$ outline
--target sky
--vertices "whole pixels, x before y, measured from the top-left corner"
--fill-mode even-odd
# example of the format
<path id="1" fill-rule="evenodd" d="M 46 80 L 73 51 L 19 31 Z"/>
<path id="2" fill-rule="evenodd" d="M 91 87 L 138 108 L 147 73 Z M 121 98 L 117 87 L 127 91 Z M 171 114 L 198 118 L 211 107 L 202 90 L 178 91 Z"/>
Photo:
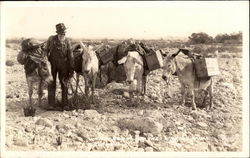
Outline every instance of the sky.
<path id="1" fill-rule="evenodd" d="M 212 2 L 165 2 L 159 1 L 157 2 L 122 2 L 118 3 L 110 2 L 94 3 L 88 2 L 60 3 L 45 3 L 47 2 L 31 3 L 33 2 L 12 5 L 7 3 L 3 11 L 5 16 L 4 20 L 5 34 L 7 38 L 18 37 L 29 37 L 46 38 L 55 33 L 55 25 L 62 22 L 67 26 L 67 36 L 73 38 L 129 38 L 144 38 L 142 39 L 155 38 L 182 37 L 186 38 L 195 32 L 204 32 L 212 36 L 221 33 L 229 33 L 242 31 L 248 23 L 248 2 L 232 2 L 228 1 L 220 2 L 216 1 Z"/>

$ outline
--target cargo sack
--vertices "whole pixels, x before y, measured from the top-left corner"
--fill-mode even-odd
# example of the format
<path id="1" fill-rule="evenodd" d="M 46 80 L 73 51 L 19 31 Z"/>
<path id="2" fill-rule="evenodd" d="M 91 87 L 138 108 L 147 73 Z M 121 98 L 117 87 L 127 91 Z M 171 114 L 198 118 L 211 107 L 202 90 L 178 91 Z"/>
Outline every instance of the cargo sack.
<path id="1" fill-rule="evenodd" d="M 145 56 L 147 66 L 149 71 L 152 71 L 163 67 L 163 59 L 160 51 L 158 49 L 156 52 L 152 51 L 150 53 L 146 53 Z"/>
<path id="2" fill-rule="evenodd" d="M 22 65 L 24 65 L 27 59 L 27 56 L 25 52 L 24 51 L 20 51 L 17 56 L 17 60 L 19 64 L 20 63 Z"/>
<path id="3" fill-rule="evenodd" d="M 97 50 L 96 49 L 96 53 L 100 61 L 100 64 L 103 65 L 107 64 L 109 62 L 114 60 L 114 57 L 113 52 L 112 52 L 110 47 L 106 45 L 107 46 L 103 46 Z"/>
<path id="4" fill-rule="evenodd" d="M 23 51 L 30 51 L 34 49 L 39 48 L 41 45 L 39 41 L 32 38 L 28 38 L 28 39 L 23 40 L 21 44 L 22 50 Z"/>
<path id="5" fill-rule="evenodd" d="M 205 78 L 218 75 L 220 74 L 217 58 L 201 58 L 199 59 L 195 59 L 195 64 L 196 76 L 199 78 Z"/>

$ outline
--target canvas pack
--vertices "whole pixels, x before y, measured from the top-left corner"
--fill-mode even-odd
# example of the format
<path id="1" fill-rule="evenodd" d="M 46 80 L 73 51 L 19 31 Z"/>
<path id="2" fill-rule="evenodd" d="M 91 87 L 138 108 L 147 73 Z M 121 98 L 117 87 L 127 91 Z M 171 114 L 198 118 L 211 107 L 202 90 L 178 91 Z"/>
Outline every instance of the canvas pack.
<path id="1" fill-rule="evenodd" d="M 163 59 L 161 54 L 160 51 L 157 50 L 156 52 L 153 52 L 145 54 L 145 57 L 149 71 L 152 71 L 163 67 Z"/>

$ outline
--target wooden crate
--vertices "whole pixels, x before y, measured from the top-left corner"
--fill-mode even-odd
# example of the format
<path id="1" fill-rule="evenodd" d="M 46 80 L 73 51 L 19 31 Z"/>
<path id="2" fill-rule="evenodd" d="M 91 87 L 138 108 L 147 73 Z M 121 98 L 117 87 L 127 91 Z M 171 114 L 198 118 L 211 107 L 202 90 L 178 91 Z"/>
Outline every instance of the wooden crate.
<path id="1" fill-rule="evenodd" d="M 219 75 L 220 73 L 219 69 L 218 64 L 217 58 L 203 58 L 199 59 L 196 59 L 195 61 L 195 65 L 196 73 L 197 77 L 202 78 L 208 77 L 211 76 Z"/>
<path id="2" fill-rule="evenodd" d="M 163 67 L 163 59 L 161 54 L 159 50 L 155 52 L 146 53 L 145 56 L 145 57 L 149 71 L 152 71 Z"/>
<path id="3" fill-rule="evenodd" d="M 100 60 L 101 64 L 106 64 L 111 61 L 113 60 L 113 56 L 112 51 L 111 52 L 109 48 L 109 50 L 107 49 L 101 49 L 103 50 L 99 50 L 98 49 L 97 54 Z"/>

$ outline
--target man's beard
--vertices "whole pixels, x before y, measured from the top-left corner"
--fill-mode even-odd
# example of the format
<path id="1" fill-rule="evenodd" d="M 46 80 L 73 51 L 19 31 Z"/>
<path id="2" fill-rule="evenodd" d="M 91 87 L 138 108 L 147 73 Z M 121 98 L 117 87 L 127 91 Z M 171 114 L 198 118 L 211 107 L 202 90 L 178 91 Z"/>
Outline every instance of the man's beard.
<path id="1" fill-rule="evenodd" d="M 64 41 L 65 39 L 65 35 L 58 35 L 58 37 L 60 41 Z"/>

